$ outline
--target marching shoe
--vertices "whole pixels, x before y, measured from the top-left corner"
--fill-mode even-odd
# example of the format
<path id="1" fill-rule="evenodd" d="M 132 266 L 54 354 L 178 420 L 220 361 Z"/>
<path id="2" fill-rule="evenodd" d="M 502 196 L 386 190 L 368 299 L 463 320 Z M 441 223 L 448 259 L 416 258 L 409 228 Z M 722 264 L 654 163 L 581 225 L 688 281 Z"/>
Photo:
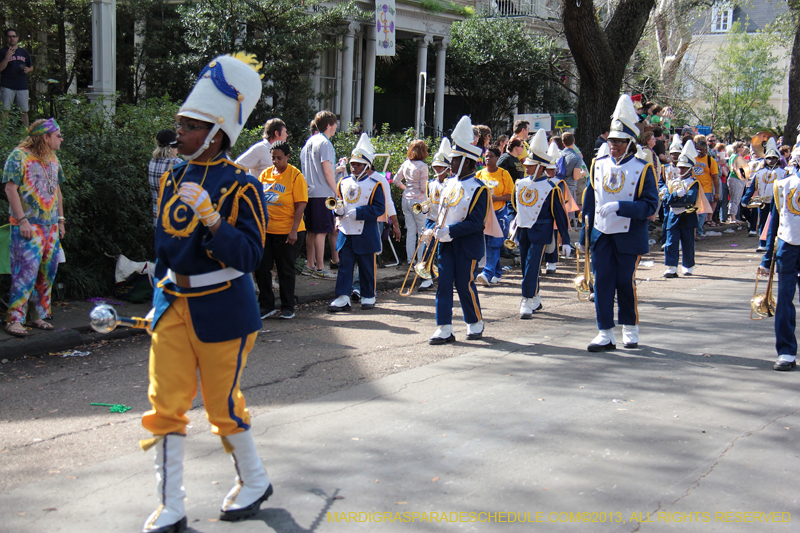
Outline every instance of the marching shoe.
<path id="1" fill-rule="evenodd" d="M 147 519 L 142 529 L 142 533 L 178 533 L 184 531 L 187 525 L 187 520 L 184 507 L 185 492 L 183 485 L 183 462 L 185 450 L 185 436 L 170 434 L 162 437 L 156 443 L 156 463 L 157 493 L 160 498 L 160 506 Z"/>
<path id="2" fill-rule="evenodd" d="M 351 301 L 358 302 L 361 300 L 361 296 L 360 291 L 354 289 L 351 293 Z"/>
<path id="3" fill-rule="evenodd" d="M 433 280 L 431 279 L 426 279 L 420 284 L 419 288 L 420 292 L 425 291 L 433 286 Z"/>
<path id="4" fill-rule="evenodd" d="M 351 304 L 350 297 L 346 295 L 340 295 L 330 304 L 328 308 L 328 312 L 333 313 L 347 311 L 351 310 Z"/>
<path id="5" fill-rule="evenodd" d="M 795 368 L 796 364 L 796 360 L 794 356 L 788 355 L 781 355 L 774 365 L 773 364 L 773 369 L 777 371 L 789 371 Z"/>
<path id="6" fill-rule="evenodd" d="M 673 266 L 668 266 L 664 273 L 663 272 L 663 277 L 668 278 L 678 278 L 677 267 Z"/>
<path id="7" fill-rule="evenodd" d="M 478 340 L 482 338 L 482 334 L 484 330 L 484 324 L 482 320 L 480 320 L 476 323 L 467 325 L 467 340 Z"/>
<path id="8" fill-rule="evenodd" d="M 755 231 L 749 231 L 748 236 L 749 237 L 756 236 L 757 234 L 757 232 Z"/>
<path id="9" fill-rule="evenodd" d="M 482 273 L 481 273 L 476 276 L 475 281 L 477 283 L 484 286 L 490 286 L 490 280 Z"/>
<path id="10" fill-rule="evenodd" d="M 683 267 L 682 265 L 681 270 L 682 275 L 687 276 L 691 276 L 693 272 L 693 267 Z"/>
<path id="11" fill-rule="evenodd" d="M 591 342 L 587 349 L 590 352 L 612 351 L 616 349 L 615 339 L 613 329 L 609 329 L 605 330 L 599 330 L 599 333 Z"/>
<path id="12" fill-rule="evenodd" d="M 520 319 L 531 319 L 533 311 L 532 304 L 529 303 L 530 299 L 526 298 L 522 298 L 520 305 Z"/>
<path id="13" fill-rule="evenodd" d="M 557 269 L 557 264 L 555 263 L 548 263 L 550 262 L 546 263 L 546 271 L 545 269 L 546 274 L 552 274 L 556 273 Z"/>
<path id="14" fill-rule="evenodd" d="M 496 285 L 499 284 L 500 280 L 500 278 L 493 276 L 490 281 L 491 286 L 492 285 Z"/>
<path id="15" fill-rule="evenodd" d="M 455 342 L 455 337 L 452 332 L 452 325 L 440 325 L 429 340 L 429 345 L 442 345 L 442 344 Z"/>
<path id="16" fill-rule="evenodd" d="M 267 500 L 273 493 L 272 485 L 256 450 L 250 429 L 246 431 L 224 437 L 222 442 L 232 449 L 231 453 L 237 474 L 234 486 L 225 497 L 221 509 L 220 520 L 227 521 L 235 521 L 250 517 L 259 512 L 261 503 Z"/>
<path id="17" fill-rule="evenodd" d="M 625 348 L 638 348 L 639 326 L 637 325 L 623 325 L 622 329 L 623 337 L 623 344 Z"/>
<path id="18" fill-rule="evenodd" d="M 756 249 L 757 252 L 765 252 L 766 250 L 767 249 L 763 246 L 758 246 Z"/>
<path id="19" fill-rule="evenodd" d="M 362 298 L 361 301 L 361 309 L 363 310 L 367 310 L 374 309 L 375 307 L 376 297 L 372 297 L 370 298 Z"/>

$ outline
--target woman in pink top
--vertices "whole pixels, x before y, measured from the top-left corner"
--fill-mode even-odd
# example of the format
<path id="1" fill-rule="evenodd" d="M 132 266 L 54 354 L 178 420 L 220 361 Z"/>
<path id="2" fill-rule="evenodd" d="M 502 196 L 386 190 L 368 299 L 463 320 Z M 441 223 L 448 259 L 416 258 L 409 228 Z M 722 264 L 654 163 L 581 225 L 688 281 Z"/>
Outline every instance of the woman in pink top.
<path id="1" fill-rule="evenodd" d="M 427 198 L 427 186 L 429 174 L 429 170 L 425 160 L 428 156 L 428 151 L 425 142 L 421 140 L 415 140 L 408 146 L 407 159 L 401 166 L 393 178 L 393 183 L 403 191 L 402 200 L 402 210 L 404 214 L 407 232 L 406 239 L 406 246 L 408 262 L 414 261 L 414 253 L 417 243 L 417 239 L 425 229 L 426 213 L 413 214 L 412 208 L 414 204 L 424 202 Z"/>

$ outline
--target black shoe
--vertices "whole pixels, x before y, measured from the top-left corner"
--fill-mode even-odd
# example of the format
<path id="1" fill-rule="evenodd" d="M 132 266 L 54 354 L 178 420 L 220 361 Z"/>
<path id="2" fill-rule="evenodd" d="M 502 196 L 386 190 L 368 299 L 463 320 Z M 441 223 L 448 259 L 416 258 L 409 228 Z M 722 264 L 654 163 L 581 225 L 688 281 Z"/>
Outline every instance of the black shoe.
<path id="1" fill-rule="evenodd" d="M 616 344 L 610 343 L 602 345 L 598 344 L 590 344 L 587 349 L 590 352 L 594 352 L 611 351 L 616 350 Z"/>
<path id="2" fill-rule="evenodd" d="M 348 304 L 346 306 L 340 307 L 329 305 L 328 310 L 329 313 L 335 313 L 349 311 L 351 310 L 351 306 L 352 305 Z"/>
<path id="3" fill-rule="evenodd" d="M 777 371 L 790 371 L 796 367 L 796 361 L 790 361 L 780 360 L 773 364 L 773 369 Z"/>
<path id="4" fill-rule="evenodd" d="M 332 272 L 334 270 L 338 270 L 338 263 L 332 261 L 331 260 L 329 264 L 329 268 Z"/>
<path id="5" fill-rule="evenodd" d="M 157 529 L 149 530 L 149 533 L 180 533 L 186 530 L 187 524 L 187 517 L 184 516 L 181 520 L 171 525 L 162 527 Z"/>
<path id="6" fill-rule="evenodd" d="M 361 296 L 360 292 L 353 290 L 351 293 L 351 300 L 355 302 L 359 302 L 361 300 Z"/>
<path id="7" fill-rule="evenodd" d="M 634 348 L 638 348 L 638 342 L 634 342 L 636 343 L 628 343 L 624 344 L 624 348 L 632 349 Z"/>
<path id="8" fill-rule="evenodd" d="M 677 273 L 666 273 L 662 275 L 664 276 L 662 277 L 670 279 L 671 278 L 677 278 L 679 277 Z"/>
<path id="9" fill-rule="evenodd" d="M 220 514 L 219 519 L 225 521 L 236 521 L 251 517 L 259 512 L 261 503 L 267 500 L 273 493 L 272 485 L 270 484 L 264 494 L 252 504 L 244 508 L 231 511 L 222 511 Z"/>
<path id="10" fill-rule="evenodd" d="M 294 311 L 290 310 L 282 310 L 279 316 L 280 319 L 291 319 L 295 318 L 295 314 Z"/>
<path id="11" fill-rule="evenodd" d="M 361 305 L 361 309 L 364 310 L 368 310 L 375 309 L 375 304 L 373 303 L 364 303 Z"/>
<path id="12" fill-rule="evenodd" d="M 443 345 L 443 344 L 455 342 L 455 336 L 451 333 L 448 338 L 435 337 L 429 338 L 429 345 Z"/>
<path id="13" fill-rule="evenodd" d="M 466 338 L 468 340 L 478 340 L 482 339 L 482 335 L 483 331 L 478 333 L 469 333 Z"/>

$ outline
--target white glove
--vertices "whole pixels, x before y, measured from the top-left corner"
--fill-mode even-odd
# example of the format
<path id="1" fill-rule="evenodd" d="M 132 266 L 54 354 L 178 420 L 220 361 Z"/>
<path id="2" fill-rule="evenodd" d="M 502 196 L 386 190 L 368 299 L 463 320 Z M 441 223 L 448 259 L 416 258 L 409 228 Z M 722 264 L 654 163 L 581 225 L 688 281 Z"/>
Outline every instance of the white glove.
<path id="1" fill-rule="evenodd" d="M 344 215 L 345 218 L 350 218 L 354 220 L 356 220 L 356 209 L 349 209 Z"/>
<path id="2" fill-rule="evenodd" d="M 562 251 L 563 255 L 565 258 L 570 256 L 572 251 L 572 247 L 568 244 L 564 244 L 563 246 L 562 244 Z"/>
<path id="3" fill-rule="evenodd" d="M 432 228 L 426 228 L 422 233 L 423 236 L 432 236 L 434 232 Z"/>
<path id="4" fill-rule="evenodd" d="M 608 202 L 601 206 L 597 213 L 604 217 L 610 215 L 608 214 L 614 213 L 619 211 L 619 202 Z"/>
<path id="5" fill-rule="evenodd" d="M 445 227 L 435 230 L 435 237 L 440 240 L 449 237 L 449 227 L 445 226 Z"/>
<path id="6" fill-rule="evenodd" d="M 219 213 L 214 209 L 207 191 L 198 184 L 193 182 L 188 182 L 180 185 L 178 194 L 182 201 L 190 207 L 205 226 L 210 227 L 217 223 L 220 219 Z"/>
<path id="7" fill-rule="evenodd" d="M 769 270 L 768 268 L 763 266 L 759 266 L 758 269 L 758 274 L 765 277 L 769 275 Z"/>
<path id="8" fill-rule="evenodd" d="M 678 197 L 683 197 L 686 195 L 686 191 L 684 187 L 683 188 L 682 186 L 677 189 L 676 193 Z"/>
<path id="9" fill-rule="evenodd" d="M 336 207 L 334 210 L 334 214 L 341 217 L 341 216 L 345 216 L 344 208 L 343 204 L 341 207 Z"/>
<path id="10" fill-rule="evenodd" d="M 577 248 L 581 253 L 585 253 L 584 245 L 581 243 L 577 243 Z"/>

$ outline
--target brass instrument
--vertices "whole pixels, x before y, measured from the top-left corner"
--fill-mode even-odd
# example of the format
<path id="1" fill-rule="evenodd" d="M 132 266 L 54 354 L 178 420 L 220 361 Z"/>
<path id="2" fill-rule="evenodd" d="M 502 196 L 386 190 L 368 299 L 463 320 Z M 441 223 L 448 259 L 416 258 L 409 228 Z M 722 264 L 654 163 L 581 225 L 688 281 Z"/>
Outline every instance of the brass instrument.
<path id="1" fill-rule="evenodd" d="M 584 271 L 581 275 L 580 268 L 579 249 L 576 249 L 576 257 L 577 271 L 578 275 L 573 279 L 573 285 L 578 294 L 578 299 L 582 301 L 589 301 L 589 296 L 592 292 L 591 288 L 594 283 L 594 277 L 590 270 L 590 259 L 589 255 L 590 235 L 590 229 L 588 225 L 588 216 L 586 216 L 584 225 L 585 239 L 585 244 Z"/>
<path id="2" fill-rule="evenodd" d="M 335 197 L 328 197 L 325 201 L 325 207 L 330 210 L 334 210 L 343 208 L 343 203 L 341 198 Z"/>
<path id="3" fill-rule="evenodd" d="M 764 158 L 766 144 L 769 138 L 775 138 L 774 134 L 768 131 L 762 131 L 753 136 L 751 140 L 751 149 L 758 159 Z"/>
<path id="4" fill-rule="evenodd" d="M 513 250 L 517 248 L 518 244 L 516 240 L 516 236 L 519 230 L 519 226 L 515 224 L 515 226 L 511 233 L 509 234 L 508 238 L 504 240 L 503 244 L 505 248 L 509 250 Z"/>
<path id="5" fill-rule="evenodd" d="M 764 207 L 767 203 L 771 203 L 772 197 L 771 195 L 764 195 L 762 196 L 754 196 L 751 200 L 745 207 L 752 209 L 759 209 Z"/>
<path id="6" fill-rule="evenodd" d="M 123 326 L 140 329 L 147 329 L 152 321 L 148 318 L 128 317 L 120 317 L 112 306 L 105 304 L 99 304 L 90 313 L 90 325 L 97 333 L 109 333 L 119 326 Z"/>
<path id="7" fill-rule="evenodd" d="M 750 302 L 751 309 L 750 316 L 751 320 L 761 320 L 768 317 L 773 317 L 775 313 L 776 301 L 773 295 L 772 288 L 775 269 L 775 251 L 777 247 L 776 245 L 773 250 L 772 258 L 766 291 L 764 293 L 758 294 L 759 273 L 756 274 L 756 282 L 754 290 L 754 294 Z"/>
<path id="8" fill-rule="evenodd" d="M 423 254 L 423 258 L 415 263 L 411 262 L 408 269 L 399 293 L 400 296 L 410 296 L 418 278 L 431 279 L 434 275 L 438 276 L 438 267 L 434 264 L 439 240 L 433 238 L 435 232 L 443 226 L 450 207 L 449 203 L 444 210 L 440 210 L 436 225 L 432 228 L 430 233 L 424 232 L 420 237 L 419 241 L 412 258 L 416 258 L 420 247 L 424 244 L 429 243 L 429 250 L 426 250 L 427 260 Z M 413 268 L 415 275 L 409 288 L 405 290 L 407 280 Z"/>
<path id="9" fill-rule="evenodd" d="M 430 200 L 425 200 L 424 202 L 418 203 L 413 204 L 412 208 L 412 212 L 415 214 L 425 213 L 426 215 L 430 209 Z"/>

